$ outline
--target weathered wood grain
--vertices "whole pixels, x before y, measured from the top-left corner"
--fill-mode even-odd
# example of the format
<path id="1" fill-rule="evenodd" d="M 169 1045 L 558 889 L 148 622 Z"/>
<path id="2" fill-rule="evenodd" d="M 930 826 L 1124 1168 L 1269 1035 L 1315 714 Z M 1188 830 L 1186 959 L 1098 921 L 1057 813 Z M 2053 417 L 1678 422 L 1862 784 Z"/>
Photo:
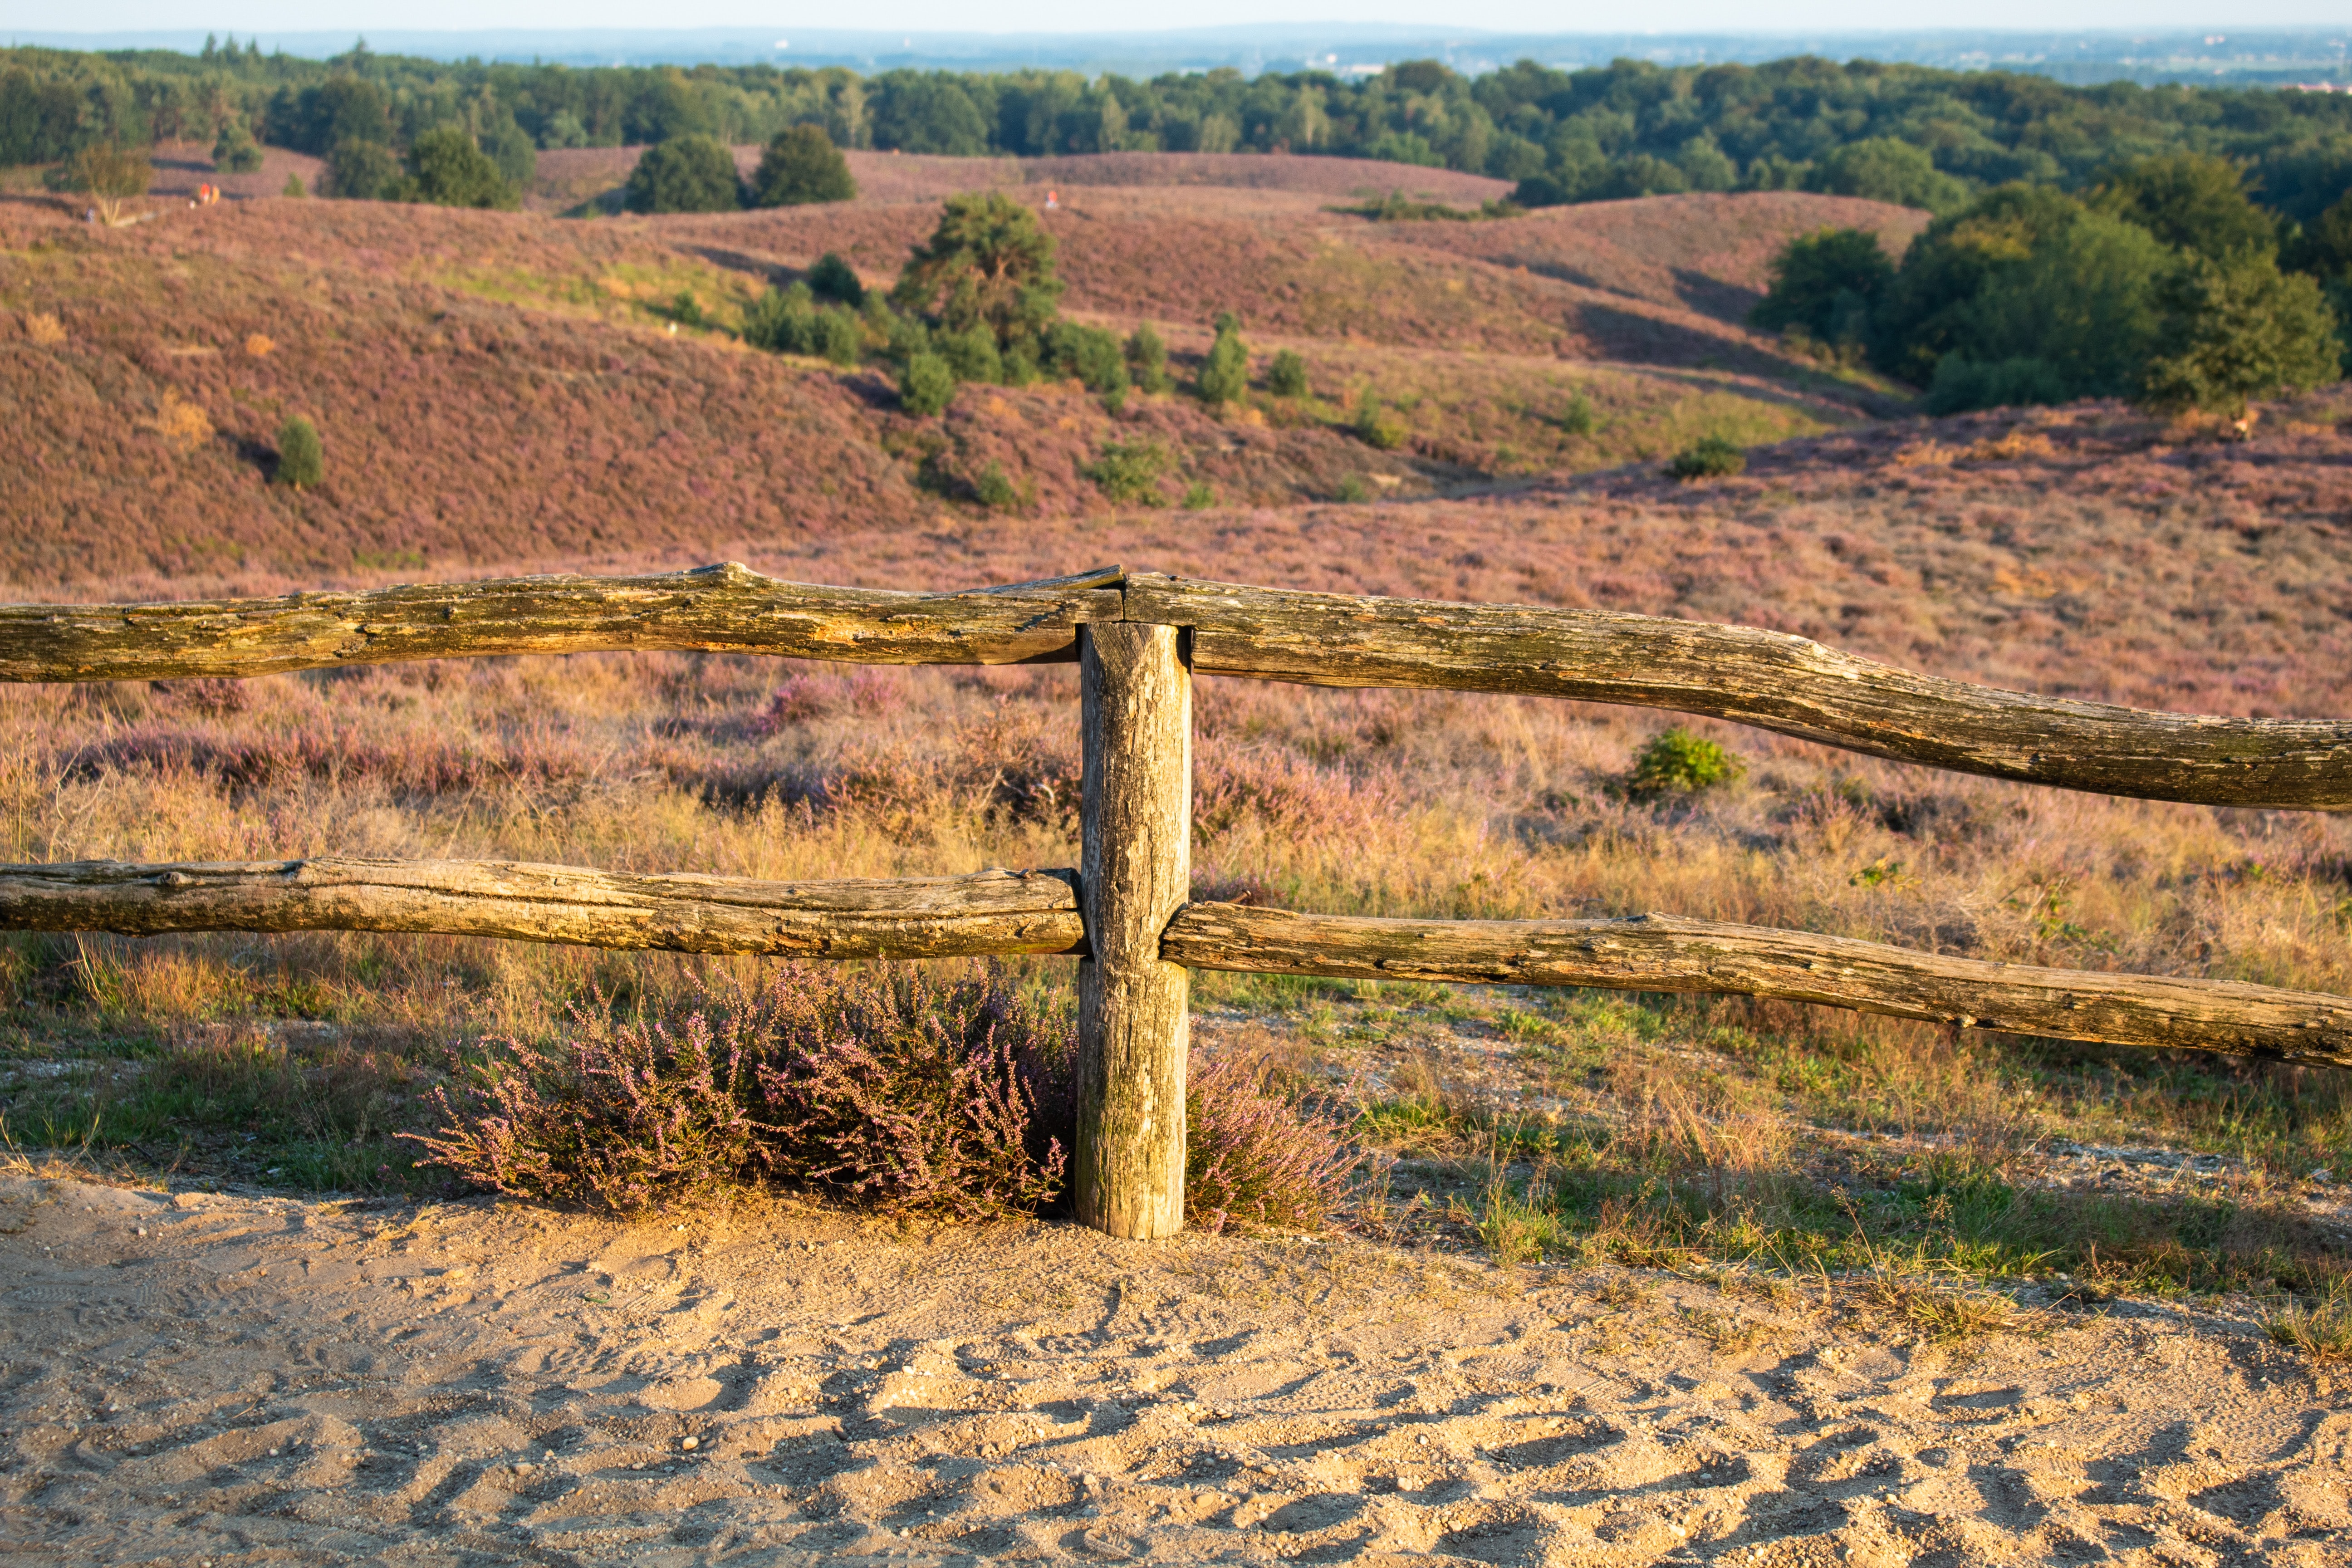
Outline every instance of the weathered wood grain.
<path id="1" fill-rule="evenodd" d="M 2236 983 L 2050 969 L 1932 954 L 1850 939 L 1663 916 L 1547 921 L 1441 921 L 1332 916 L 1205 902 L 1188 904 L 1174 916 L 1163 938 L 1162 956 L 1192 968 L 1438 982 L 1578 986 L 1765 996 L 2022 1035 L 2142 1047 L 2197 1049 L 2326 1065 L 2352 1065 L 2352 998 Z"/>
<path id="2" fill-rule="evenodd" d="M 1119 569 L 975 592 L 936 595 L 782 583 L 732 563 L 667 574 L 608 578 L 555 575 L 340 593 L 303 593 L 275 599 L 86 605 L 0 605 L 0 680 L 73 681 L 248 677 L 324 667 L 465 656 L 661 649 L 749 653 L 874 663 L 1002 664 L 1075 661 L 1077 626 L 1120 616 Z"/>
<path id="3" fill-rule="evenodd" d="M 109 931 L 138 935 L 210 930 L 276 931 L 333 930 L 460 934 L 609 948 L 834 958 L 902 959 L 1084 950 L 1083 929 L 1071 870 L 992 872 L 946 879 L 780 882 L 689 874 L 631 875 L 562 866 L 488 861 L 387 861 L 343 857 L 257 863 L 129 864 L 109 861 L 0 866 L 0 929 Z"/>
<path id="4" fill-rule="evenodd" d="M 1189 971 L 1161 955 L 1161 936 L 1170 918 L 1189 896 L 1191 822 L 1191 683 L 1175 627 L 1099 624 L 1086 628 L 1082 647 L 1082 858 L 1079 879 L 1089 951 L 1078 974 L 1078 1112 L 1072 1163 L 1072 1199 L 1079 1220 L 1116 1237 L 1150 1239 L 1181 1230 L 1186 1159 L 1185 1076 L 1189 1042 Z"/>
<path id="5" fill-rule="evenodd" d="M 1705 714 L 1889 759 L 2095 793 L 2215 805 L 2334 810 L 2352 807 L 2352 721 L 2231 719 L 2158 712 L 2015 692 L 1906 671 L 1783 633 L 1622 614 L 1290 592 L 1129 574 L 1125 580 L 1125 618 L 1192 627 L 1193 671 L 1332 686 L 1412 687 L 1534 694 Z"/>

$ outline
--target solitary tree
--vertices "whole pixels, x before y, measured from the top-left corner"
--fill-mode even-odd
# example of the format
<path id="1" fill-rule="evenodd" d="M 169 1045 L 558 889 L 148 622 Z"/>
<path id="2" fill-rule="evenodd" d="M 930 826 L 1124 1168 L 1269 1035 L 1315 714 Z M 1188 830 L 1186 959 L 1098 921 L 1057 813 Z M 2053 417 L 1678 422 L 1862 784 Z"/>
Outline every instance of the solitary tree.
<path id="1" fill-rule="evenodd" d="M 320 194 L 345 199 L 362 200 L 386 200 L 397 197 L 402 178 L 400 167 L 390 150 L 379 142 L 359 138 L 348 138 L 336 144 L 329 155 L 320 185 Z"/>
<path id="2" fill-rule="evenodd" d="M 415 198 L 433 205 L 479 209 L 514 209 L 520 205 L 520 194 L 461 125 L 451 122 L 434 126 L 415 137 L 405 161 Z"/>
<path id="3" fill-rule="evenodd" d="M 292 415 L 282 423 L 278 435 L 278 458 L 275 476 L 277 481 L 297 490 L 320 484 L 323 477 L 323 450 L 318 432 L 310 418 Z"/>
<path id="4" fill-rule="evenodd" d="M 739 206 L 739 180 L 731 152 L 714 138 L 700 133 L 676 136 L 646 149 L 626 184 L 625 200 L 628 210 L 647 214 L 729 211 Z"/>
<path id="5" fill-rule="evenodd" d="M 1030 209 L 1000 192 L 961 194 L 949 198 L 930 240 L 915 248 L 892 294 L 898 305 L 929 314 L 951 331 L 983 323 L 995 335 L 1002 350 L 1034 342 L 1054 317 L 1062 285 L 1054 271 L 1055 242 Z"/>
<path id="6" fill-rule="evenodd" d="M 213 147 L 212 157 L 216 172 L 240 174 L 258 171 L 262 163 L 262 153 L 242 119 L 231 118 L 224 123 Z"/>
<path id="7" fill-rule="evenodd" d="M 89 195 L 102 222 L 110 226 L 123 223 L 122 211 L 127 203 L 146 192 L 152 176 L 152 167 L 144 156 L 124 150 L 111 142 L 93 143 L 76 154 L 68 165 L 72 190 Z"/>
<path id="8" fill-rule="evenodd" d="M 1248 363 L 1246 347 L 1239 334 L 1237 321 L 1228 312 L 1218 317 L 1216 336 L 1197 379 L 1197 389 L 1202 400 L 1213 408 L 1246 397 L 1248 386 Z"/>
<path id="9" fill-rule="evenodd" d="M 822 128 L 803 124 L 787 128 L 770 142 L 750 183 L 750 205 L 761 207 L 839 202 L 855 198 L 857 188 L 842 154 Z"/>

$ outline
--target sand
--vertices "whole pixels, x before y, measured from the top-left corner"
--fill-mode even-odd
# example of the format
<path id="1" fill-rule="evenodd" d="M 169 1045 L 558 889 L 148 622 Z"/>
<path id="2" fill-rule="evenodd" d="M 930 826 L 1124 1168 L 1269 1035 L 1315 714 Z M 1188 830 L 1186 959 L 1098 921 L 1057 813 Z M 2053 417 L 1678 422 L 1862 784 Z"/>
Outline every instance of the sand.
<path id="1" fill-rule="evenodd" d="M 2267 1342 L 2249 1320 L 2151 1302 L 2027 1311 L 2021 1329 L 1946 1348 L 1816 1305 L 1811 1294 L 1616 1269 L 1517 1270 L 1342 1236 L 1121 1244 L 1056 1224 L 906 1234 L 837 1213 L 776 1205 L 632 1226 L 480 1199 L 421 1210 L 20 1177 L 0 1182 L 0 1299 L 5 1299 L 0 1560 L 11 1563 L 933 1563 L 1086 1561 L 1565 1563 L 2333 1563 L 2352 1562 L 2352 1394 L 2344 1380 Z"/>

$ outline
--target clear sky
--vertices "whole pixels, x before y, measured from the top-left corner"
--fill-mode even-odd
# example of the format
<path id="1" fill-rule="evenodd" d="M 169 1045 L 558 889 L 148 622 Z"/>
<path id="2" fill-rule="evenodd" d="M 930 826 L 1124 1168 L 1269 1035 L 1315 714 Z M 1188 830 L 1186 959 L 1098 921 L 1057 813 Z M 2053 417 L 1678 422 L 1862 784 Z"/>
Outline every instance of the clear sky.
<path id="1" fill-rule="evenodd" d="M 873 0 L 850 9 L 744 0 L 672 0 L 650 8 L 640 0 L 355 0 L 331 7 L 308 0 L 85 0 L 62 7 L 53 0 L 0 0 L 0 29 L 97 31 L 212 28 L 240 33 L 529 28 L 775 26 L 782 37 L 794 27 L 934 31 L 1107 31 L 1226 26 L 1276 21 L 1390 22 L 1508 32 L 1726 31 L 2017 28 L 2038 31 L 2347 26 L 2352 0 L 1948 0 L 1890 8 L 1880 0 L 1656 0 L 1637 8 L 1591 8 L 1535 0 L 1136 0 L 1112 8 L 1096 0 L 1001 0 L 978 7 L 964 0 Z"/>

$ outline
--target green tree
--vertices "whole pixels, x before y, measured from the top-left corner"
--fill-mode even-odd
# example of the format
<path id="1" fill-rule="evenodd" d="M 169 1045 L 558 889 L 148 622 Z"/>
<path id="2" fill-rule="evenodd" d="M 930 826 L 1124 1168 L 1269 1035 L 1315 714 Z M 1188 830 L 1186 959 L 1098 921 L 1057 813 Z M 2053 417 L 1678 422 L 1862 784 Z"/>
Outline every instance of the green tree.
<path id="1" fill-rule="evenodd" d="M 2163 352 L 2148 360 L 2139 391 L 2143 405 L 2165 413 L 2200 409 L 2232 420 L 2243 420 L 2250 399 L 2310 387 L 2335 377 L 2343 351 L 2336 320 L 2316 280 L 2304 274 L 2283 273 L 2264 252 L 2241 250 L 2218 259 L 2196 254 L 2166 281 L 2160 290 Z"/>
<path id="2" fill-rule="evenodd" d="M 1277 353 L 1270 364 L 1267 378 L 1267 390 L 1277 397 L 1295 398 L 1305 396 L 1308 390 L 1307 369 L 1304 358 L 1294 351 L 1286 349 Z"/>
<path id="3" fill-rule="evenodd" d="M 323 479 L 323 449 L 317 429 L 310 418 L 293 415 L 283 421 L 278 432 L 278 458 L 274 476 L 275 481 L 299 490 L 318 485 Z"/>
<path id="4" fill-rule="evenodd" d="M 646 147 L 625 186 L 625 205 L 632 212 L 648 214 L 734 211 L 739 205 L 739 180 L 731 152 L 714 137 L 688 132 Z"/>
<path id="5" fill-rule="evenodd" d="M 941 413 L 952 398 L 956 384 L 955 375 L 946 362 L 936 354 L 922 352 L 909 356 L 900 377 L 900 395 L 903 406 L 911 414 L 926 417 Z"/>
<path id="6" fill-rule="evenodd" d="M 2242 251 L 2275 250 L 2280 237 L 2277 218 L 2257 207 L 2245 193 L 2240 171 L 2224 158 L 2180 152 L 2142 160 L 2105 177 L 2088 195 L 2090 208 L 2143 227 L 2168 247 L 2217 259 Z"/>
<path id="7" fill-rule="evenodd" d="M 1922 148 L 1891 137 L 1865 138 L 1833 149 L 1816 160 L 1805 177 L 1805 189 L 1820 193 L 1861 197 L 1942 214 L 1960 208 L 1969 199 L 1967 183 L 1937 170 L 1930 154 Z"/>
<path id="8" fill-rule="evenodd" d="M 1791 239 L 1770 264 L 1770 289 L 1750 313 L 1749 323 L 1762 330 L 1783 332 L 1797 329 L 1824 344 L 1861 343 L 1868 339 L 1871 310 L 1893 281 L 1896 271 L 1874 232 L 1853 228 L 1826 228 Z"/>
<path id="9" fill-rule="evenodd" d="M 1248 359 L 1246 346 L 1240 335 L 1236 320 L 1228 312 L 1219 316 L 1215 338 L 1197 378 L 1196 388 L 1202 401 L 1213 408 L 1246 398 L 1248 389 Z"/>
<path id="10" fill-rule="evenodd" d="M 867 292 L 854 268 L 836 253 L 828 251 L 811 268 L 806 279 L 813 293 L 817 297 L 835 301 L 856 310 L 865 306 Z"/>
<path id="11" fill-rule="evenodd" d="M 1035 342 L 1054 318 L 1062 286 L 1054 270 L 1055 243 L 1033 211 L 1002 192 L 963 194 L 949 198 L 930 239 L 915 248 L 893 291 L 893 300 L 903 308 L 922 312 L 950 331 L 984 324 L 995 337 L 1001 352 Z"/>
<path id="12" fill-rule="evenodd" d="M 408 194 L 416 200 L 434 205 L 465 208 L 513 210 L 520 206 L 520 194 L 463 127 L 453 122 L 434 126 L 415 137 L 405 158 L 409 178 Z"/>
<path id="13" fill-rule="evenodd" d="M 212 150 L 212 160 L 216 171 L 226 174 L 244 174 L 257 171 L 262 163 L 262 152 L 241 119 L 232 118 L 224 123 Z"/>
<path id="14" fill-rule="evenodd" d="M 388 146 L 373 140 L 352 138 L 337 144 L 328 156 L 320 184 L 320 195 L 352 200 L 391 200 L 399 196 L 403 175 L 398 163 Z"/>
<path id="15" fill-rule="evenodd" d="M 842 154 L 820 126 L 804 124 L 789 127 L 771 140 L 749 184 L 749 205 L 765 207 L 840 202 L 855 199 L 857 188 Z"/>
<path id="16" fill-rule="evenodd" d="M 1127 341 L 1124 349 L 1128 367 L 1134 384 L 1147 394 L 1163 394 L 1171 389 L 1172 382 L 1166 366 L 1166 348 L 1163 341 L 1149 322 L 1139 324 Z"/>

